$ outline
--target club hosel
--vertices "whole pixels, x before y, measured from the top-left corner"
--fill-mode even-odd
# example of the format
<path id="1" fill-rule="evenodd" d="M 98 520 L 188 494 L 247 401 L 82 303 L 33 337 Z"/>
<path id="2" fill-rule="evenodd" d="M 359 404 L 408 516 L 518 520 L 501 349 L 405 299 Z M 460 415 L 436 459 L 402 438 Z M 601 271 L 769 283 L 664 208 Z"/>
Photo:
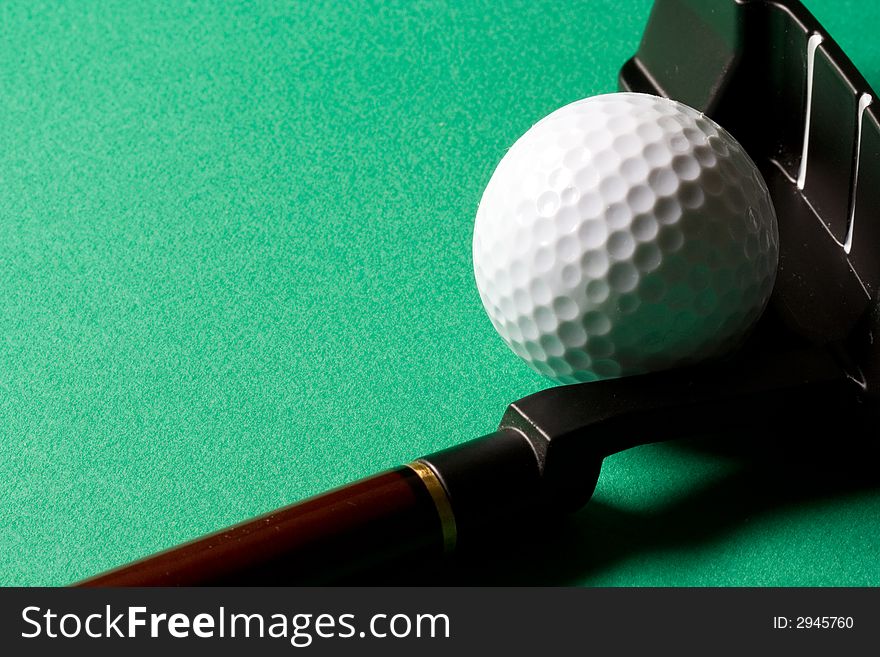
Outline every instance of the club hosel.
<path id="1" fill-rule="evenodd" d="M 422 458 L 417 461 L 430 467 L 442 484 L 447 494 L 455 519 L 458 545 L 477 541 L 509 523 L 530 522 L 534 515 L 569 511 L 579 507 L 589 499 L 598 477 L 600 463 L 565 463 L 547 458 L 546 446 L 527 437 L 524 433 L 513 428 L 504 428 L 495 432 Z M 572 488 L 578 488 L 577 493 L 565 490 L 557 482 L 573 474 Z"/>

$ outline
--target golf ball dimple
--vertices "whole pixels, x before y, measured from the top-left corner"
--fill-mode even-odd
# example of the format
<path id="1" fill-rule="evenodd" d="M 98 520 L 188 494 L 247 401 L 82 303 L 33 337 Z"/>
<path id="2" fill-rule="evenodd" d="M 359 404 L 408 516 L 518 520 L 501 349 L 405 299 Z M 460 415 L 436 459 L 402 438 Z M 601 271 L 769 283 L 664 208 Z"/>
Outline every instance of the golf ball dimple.
<path id="1" fill-rule="evenodd" d="M 619 93 L 593 97 L 569 104 L 539 121 L 509 149 L 492 175 L 477 211 L 473 245 L 474 271 L 481 299 L 494 327 L 511 348 L 535 370 L 564 384 L 641 373 L 722 355 L 735 347 L 764 309 L 773 287 L 778 259 L 778 230 L 769 192 L 755 164 L 730 134 L 699 112 L 675 101 L 643 94 Z"/>

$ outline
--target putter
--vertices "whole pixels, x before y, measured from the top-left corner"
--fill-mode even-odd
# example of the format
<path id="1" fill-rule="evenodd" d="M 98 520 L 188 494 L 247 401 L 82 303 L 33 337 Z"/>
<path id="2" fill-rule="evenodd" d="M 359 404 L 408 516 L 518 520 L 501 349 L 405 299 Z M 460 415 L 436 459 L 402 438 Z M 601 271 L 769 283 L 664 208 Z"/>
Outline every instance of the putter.
<path id="1" fill-rule="evenodd" d="M 769 307 L 740 349 L 725 360 L 640 376 L 553 387 L 510 404 L 496 432 L 416 460 L 407 465 L 278 510 L 81 582 L 78 586 L 113 586 L 329 583 L 375 565 L 402 559 L 433 559 L 490 539 L 493 533 L 580 508 L 592 496 L 604 457 L 638 445 L 699 434 L 713 426 L 780 431 L 834 431 L 845 425 L 853 435 L 869 437 L 880 416 L 880 125 L 874 92 L 816 20 L 797 0 L 656 0 L 637 54 L 622 66 L 619 88 L 674 98 L 704 112 L 733 134 L 761 169 L 777 210 L 781 259 Z"/>

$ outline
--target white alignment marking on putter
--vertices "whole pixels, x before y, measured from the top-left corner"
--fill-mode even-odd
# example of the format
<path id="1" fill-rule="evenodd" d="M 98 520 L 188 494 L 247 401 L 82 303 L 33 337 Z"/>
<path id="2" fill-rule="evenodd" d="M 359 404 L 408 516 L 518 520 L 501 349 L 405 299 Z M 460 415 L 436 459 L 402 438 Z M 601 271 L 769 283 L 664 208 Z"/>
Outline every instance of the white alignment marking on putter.
<path id="1" fill-rule="evenodd" d="M 802 154 L 797 182 L 797 186 L 799 190 L 803 190 L 805 183 L 807 171 L 807 165 L 811 120 L 812 98 L 815 54 L 816 50 L 823 41 L 823 37 L 818 34 L 814 34 L 809 38 L 807 46 L 807 86 L 806 111 Z"/>
<path id="2" fill-rule="evenodd" d="M 854 166 L 853 168 L 850 199 L 850 207 L 847 231 L 843 246 L 845 253 L 849 254 L 852 247 L 855 220 L 856 198 L 859 171 L 860 153 L 865 109 L 872 103 L 872 98 L 870 94 L 862 93 L 859 99 L 858 108 Z"/>

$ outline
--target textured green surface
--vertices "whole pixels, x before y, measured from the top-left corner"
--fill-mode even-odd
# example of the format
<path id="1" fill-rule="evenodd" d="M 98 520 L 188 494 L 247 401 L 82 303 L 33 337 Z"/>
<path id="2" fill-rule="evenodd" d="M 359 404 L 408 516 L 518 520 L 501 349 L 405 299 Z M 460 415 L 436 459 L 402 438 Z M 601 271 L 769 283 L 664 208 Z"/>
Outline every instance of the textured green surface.
<path id="1" fill-rule="evenodd" d="M 615 89 L 617 69 L 637 45 L 651 2 L 594 0 L 579 2 L 342 2 L 248 3 L 232 8 L 210 3 L 3 3 L 0 7 L 0 457 L 0 584 L 62 584 L 366 474 L 493 429 L 506 403 L 547 385 L 508 352 L 481 311 L 469 263 L 472 218 L 483 187 L 504 149 L 536 120 L 567 101 Z M 506 562 L 485 577 L 500 582 L 612 584 L 880 584 L 877 487 L 841 481 L 780 497 L 773 470 L 674 444 L 637 449 L 608 460 L 594 503 L 553 538 L 538 567 Z M 880 87 L 880 55 L 875 47 L 880 11 L 875 3 L 813 0 L 809 3 L 876 87 Z"/>

